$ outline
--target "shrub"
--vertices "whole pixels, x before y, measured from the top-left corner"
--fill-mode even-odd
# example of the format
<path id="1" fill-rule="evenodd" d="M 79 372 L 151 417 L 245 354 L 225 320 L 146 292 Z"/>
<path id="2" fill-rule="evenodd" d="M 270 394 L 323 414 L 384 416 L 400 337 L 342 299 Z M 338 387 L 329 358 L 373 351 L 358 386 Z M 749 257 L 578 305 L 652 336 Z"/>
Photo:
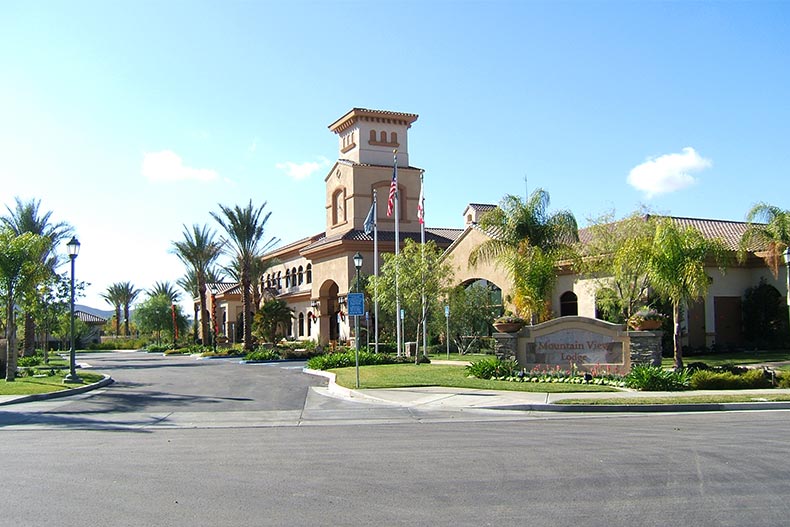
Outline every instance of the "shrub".
<path id="1" fill-rule="evenodd" d="M 153 353 L 164 353 L 171 349 L 170 345 L 158 344 L 150 344 L 144 349 L 148 352 Z"/>
<path id="2" fill-rule="evenodd" d="M 661 367 L 644 365 L 638 365 L 633 367 L 631 371 L 625 378 L 625 382 L 628 387 L 644 391 L 676 391 L 685 390 L 689 388 L 691 374 L 685 369 L 679 371 L 665 370 Z"/>
<path id="3" fill-rule="evenodd" d="M 704 390 L 750 389 L 765 388 L 771 388 L 771 380 L 766 377 L 764 369 L 750 369 L 743 373 L 735 373 L 728 371 L 712 371 L 698 370 L 691 376 L 690 385 L 693 389 Z"/>
<path id="4" fill-rule="evenodd" d="M 466 366 L 467 372 L 474 377 L 482 379 L 496 379 L 514 377 L 518 375 L 520 369 L 516 361 L 511 359 L 505 360 L 493 357 L 489 358 L 488 357 L 474 362 Z"/>
<path id="5" fill-rule="evenodd" d="M 42 363 L 42 358 L 39 356 L 25 356 L 23 357 L 19 357 L 18 362 L 18 366 L 22 368 L 28 368 L 37 366 Z"/>
<path id="6" fill-rule="evenodd" d="M 778 375 L 777 380 L 779 389 L 780 388 L 790 388 L 790 372 L 783 372 Z"/>
<path id="7" fill-rule="evenodd" d="M 280 360 L 280 354 L 277 349 L 262 347 L 262 346 L 249 353 L 245 356 L 245 360 L 250 361 L 263 361 Z"/>
<path id="8" fill-rule="evenodd" d="M 316 370 L 327 370 L 331 369 L 356 366 L 355 351 L 345 351 L 315 356 L 308 360 L 307 367 Z M 380 353 L 378 354 L 360 351 L 359 356 L 359 362 L 360 366 L 388 364 L 392 364 L 396 362 L 395 358 L 389 355 Z"/>

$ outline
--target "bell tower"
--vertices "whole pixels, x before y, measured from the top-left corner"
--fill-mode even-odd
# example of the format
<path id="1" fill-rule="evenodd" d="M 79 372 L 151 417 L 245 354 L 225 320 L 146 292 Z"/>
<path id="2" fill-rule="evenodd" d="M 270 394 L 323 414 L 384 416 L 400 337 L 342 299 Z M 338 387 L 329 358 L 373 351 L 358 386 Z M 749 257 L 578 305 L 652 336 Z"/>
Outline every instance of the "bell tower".
<path id="1" fill-rule="evenodd" d="M 394 154 L 397 150 L 397 157 L 401 228 L 407 229 L 417 223 L 416 218 L 420 169 L 411 166 L 409 162 L 408 143 L 408 130 L 419 117 L 415 114 L 358 108 L 354 108 L 328 127 L 338 136 L 339 146 L 338 160 L 326 177 L 327 236 L 353 229 L 361 230 L 373 199 L 373 189 L 377 191 L 379 230 L 394 230 L 394 218 L 388 218 L 386 214 L 389 190 L 393 173 Z"/>

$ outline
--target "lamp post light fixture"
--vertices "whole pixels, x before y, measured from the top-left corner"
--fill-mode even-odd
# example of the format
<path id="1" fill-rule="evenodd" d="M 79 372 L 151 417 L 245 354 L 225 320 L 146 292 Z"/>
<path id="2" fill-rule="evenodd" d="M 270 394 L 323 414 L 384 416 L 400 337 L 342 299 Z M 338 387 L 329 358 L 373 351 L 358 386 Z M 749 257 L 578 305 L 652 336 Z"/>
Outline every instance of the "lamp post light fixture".
<path id="1" fill-rule="evenodd" d="M 355 351 L 356 373 L 356 388 L 360 388 L 359 369 L 359 360 L 360 344 L 359 331 L 360 333 L 359 315 L 355 315 Z M 363 262 L 363 257 L 358 251 L 353 258 L 354 264 L 356 271 L 356 279 L 355 292 L 359 293 L 360 272 Z"/>
<path id="2" fill-rule="evenodd" d="M 64 378 L 64 382 L 69 383 L 82 383 L 82 379 L 76 374 L 75 347 L 75 309 L 74 305 L 75 297 L 75 260 L 79 252 L 80 247 L 80 243 L 74 235 L 71 240 L 67 243 L 67 249 L 70 260 L 71 275 L 70 280 L 70 351 L 69 355 L 70 359 L 70 371 Z"/>

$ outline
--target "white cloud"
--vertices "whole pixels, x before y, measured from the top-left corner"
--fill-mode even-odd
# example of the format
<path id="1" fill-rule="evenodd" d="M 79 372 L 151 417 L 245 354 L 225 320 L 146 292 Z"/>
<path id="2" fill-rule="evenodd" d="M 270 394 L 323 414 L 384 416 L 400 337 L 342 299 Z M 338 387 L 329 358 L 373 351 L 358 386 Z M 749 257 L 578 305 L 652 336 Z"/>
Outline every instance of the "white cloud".
<path id="1" fill-rule="evenodd" d="M 151 153 L 144 153 L 141 171 L 143 177 L 153 182 L 198 181 L 206 182 L 218 179 L 218 173 L 210 169 L 198 169 L 185 166 L 180 156 L 169 150 Z"/>
<path id="2" fill-rule="evenodd" d="M 672 153 L 649 159 L 631 170 L 626 181 L 633 187 L 645 193 L 647 198 L 651 198 L 656 195 L 677 191 L 695 184 L 696 180 L 691 174 L 703 170 L 712 166 L 712 162 L 702 157 L 691 147 L 684 147 L 681 153 Z"/>
<path id="3" fill-rule="evenodd" d="M 328 166 L 330 163 L 328 159 L 321 157 L 319 162 L 312 162 L 296 163 L 290 162 L 276 163 L 275 167 L 279 170 L 283 170 L 288 176 L 294 179 L 299 180 L 305 179 L 314 173 Z"/>

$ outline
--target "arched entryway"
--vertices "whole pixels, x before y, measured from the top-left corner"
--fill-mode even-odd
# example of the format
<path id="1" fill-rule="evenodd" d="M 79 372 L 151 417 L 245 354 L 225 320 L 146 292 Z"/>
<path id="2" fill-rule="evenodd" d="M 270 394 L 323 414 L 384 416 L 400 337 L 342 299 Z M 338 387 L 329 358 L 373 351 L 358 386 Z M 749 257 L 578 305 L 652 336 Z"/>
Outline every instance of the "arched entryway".
<path id="1" fill-rule="evenodd" d="M 331 342 L 335 342 L 339 339 L 340 331 L 338 317 L 340 310 L 338 299 L 339 288 L 336 282 L 327 279 L 321 286 L 319 290 L 319 320 L 319 343 L 325 345 Z"/>

